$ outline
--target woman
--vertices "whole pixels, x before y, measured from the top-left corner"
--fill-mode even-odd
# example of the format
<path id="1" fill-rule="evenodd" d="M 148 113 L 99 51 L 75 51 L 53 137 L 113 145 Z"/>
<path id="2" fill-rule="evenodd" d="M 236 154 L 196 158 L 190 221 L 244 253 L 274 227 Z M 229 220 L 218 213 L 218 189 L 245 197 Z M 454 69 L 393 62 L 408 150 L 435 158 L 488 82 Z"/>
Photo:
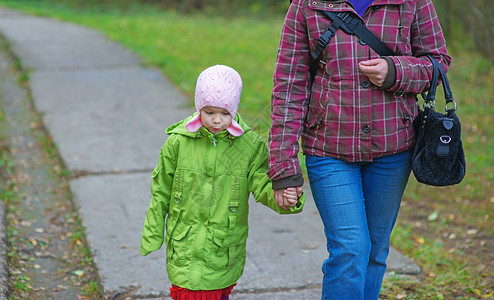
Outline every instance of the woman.
<path id="1" fill-rule="evenodd" d="M 411 153 L 415 140 L 412 122 L 417 113 L 416 94 L 428 90 L 432 72 L 432 64 L 424 55 L 431 54 L 446 70 L 451 61 L 437 16 L 431 0 L 320 1 L 316 0 L 293 0 L 284 22 L 276 62 L 272 95 L 272 124 L 270 132 L 270 168 L 267 174 L 273 182 L 274 195 L 280 207 L 287 208 L 292 205 L 281 197 L 284 189 L 303 185 L 302 171 L 298 161 L 299 139 L 305 156 L 309 180 L 315 202 L 323 222 L 329 256 L 324 262 L 322 268 L 324 275 L 322 291 L 322 299 L 378 299 L 389 248 L 389 238 L 397 216 L 401 200 L 410 173 Z M 316 46 L 318 38 L 331 23 L 320 11 L 351 12 L 362 19 L 367 28 L 396 53 L 396 56 L 381 57 L 355 35 L 338 30 L 319 56 L 319 68 L 312 81 L 309 73 L 310 57 Z"/>

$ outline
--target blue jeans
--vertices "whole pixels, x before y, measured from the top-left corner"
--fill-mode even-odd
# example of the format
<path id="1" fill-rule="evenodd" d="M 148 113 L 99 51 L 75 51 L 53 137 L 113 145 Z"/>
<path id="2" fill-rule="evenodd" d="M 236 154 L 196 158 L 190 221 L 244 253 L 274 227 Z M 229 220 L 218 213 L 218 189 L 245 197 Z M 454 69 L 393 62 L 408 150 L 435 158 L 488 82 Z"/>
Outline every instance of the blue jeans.
<path id="1" fill-rule="evenodd" d="M 323 263 L 322 270 L 324 274 L 322 292 L 322 299 L 349 299 L 353 300 L 362 299 L 378 300 L 383 277 L 386 269 L 386 259 L 388 255 L 390 235 L 396 219 L 401 201 L 411 170 L 411 151 L 378 158 L 371 162 L 345 162 L 332 158 L 306 155 L 306 163 L 310 184 L 315 203 L 323 222 L 329 256 Z"/>

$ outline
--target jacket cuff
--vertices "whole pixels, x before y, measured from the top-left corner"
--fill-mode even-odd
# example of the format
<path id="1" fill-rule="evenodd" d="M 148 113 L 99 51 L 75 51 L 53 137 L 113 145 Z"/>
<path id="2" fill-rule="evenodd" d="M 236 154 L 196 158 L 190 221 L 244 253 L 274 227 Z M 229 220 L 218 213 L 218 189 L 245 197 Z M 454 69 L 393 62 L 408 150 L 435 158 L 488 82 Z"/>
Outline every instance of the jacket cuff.
<path id="1" fill-rule="evenodd" d="M 296 175 L 291 176 L 281 179 L 272 181 L 272 186 L 273 190 L 277 190 L 284 189 L 290 187 L 298 187 L 303 185 L 304 183 L 304 179 L 301 173 Z"/>
<path id="2" fill-rule="evenodd" d="M 140 250 L 140 254 L 143 256 L 146 256 L 152 252 L 152 251 L 145 250 L 141 248 Z"/>
<path id="3" fill-rule="evenodd" d="M 380 58 L 382 58 L 386 60 L 388 64 L 388 73 L 384 83 L 382 87 L 380 87 L 380 89 L 384 89 L 386 90 L 392 88 L 396 81 L 396 67 L 392 59 L 388 57 L 384 56 Z"/>

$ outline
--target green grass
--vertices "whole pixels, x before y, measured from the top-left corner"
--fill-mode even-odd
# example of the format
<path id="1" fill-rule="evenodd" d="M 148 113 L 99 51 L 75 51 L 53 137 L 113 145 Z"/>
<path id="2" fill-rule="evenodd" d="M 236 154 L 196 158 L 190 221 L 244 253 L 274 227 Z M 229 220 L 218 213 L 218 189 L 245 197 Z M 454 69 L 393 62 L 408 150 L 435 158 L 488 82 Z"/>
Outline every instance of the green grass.
<path id="1" fill-rule="evenodd" d="M 457 299 L 475 299 L 483 295 L 489 295 L 493 287 L 485 286 L 484 281 L 484 275 L 474 270 L 471 265 L 471 259 L 464 254 L 461 250 L 447 248 L 442 238 L 428 238 L 412 232 L 410 227 L 406 226 L 397 226 L 394 231 L 392 237 L 393 243 L 400 245 L 401 250 L 420 264 L 424 274 L 420 280 L 392 279 L 384 282 L 382 294 L 393 300 L 396 295 L 407 295 L 411 297 L 406 299 L 452 299 L 453 294 Z M 461 294 L 463 298 L 457 296 Z"/>
<path id="2" fill-rule="evenodd" d="M 456 186 L 443 188 L 433 188 L 417 183 L 412 177 L 406 191 L 404 203 L 397 227 L 392 236 L 392 244 L 417 262 L 425 271 L 419 282 L 397 279 L 387 280 L 383 287 L 383 294 L 389 299 L 395 299 L 397 295 L 403 295 L 408 299 L 446 299 L 452 295 L 462 295 L 463 299 L 488 298 L 494 287 L 492 280 L 485 284 L 486 276 L 475 266 L 483 259 L 465 255 L 464 250 L 456 250 L 451 244 L 451 234 L 468 240 L 467 230 L 476 229 L 487 239 L 492 239 L 494 228 L 492 217 L 494 202 L 494 156 L 491 152 L 494 147 L 494 128 L 490 123 L 494 115 L 494 65 L 472 50 L 472 43 L 465 40 L 466 35 L 458 31 L 459 40 L 448 41 L 450 51 L 454 59 L 448 75 L 458 107 L 458 114 L 462 122 L 464 146 L 467 160 L 467 174 L 463 182 Z M 214 64 L 225 64 L 237 69 L 243 78 L 244 86 L 239 111 L 256 130 L 266 137 L 269 126 L 269 112 L 273 67 L 283 18 L 282 14 L 263 19 L 253 17 L 229 18 L 195 15 L 184 16 L 171 12 L 156 10 L 148 6 L 134 6 L 123 9 L 112 9 L 95 5 L 85 7 L 69 6 L 50 1 L 12 1 L 0 0 L 0 4 L 6 5 L 40 15 L 52 17 L 84 25 L 96 29 L 115 41 L 119 42 L 142 58 L 146 65 L 158 68 L 180 89 L 192 98 L 196 78 L 203 69 Z M 415 223 L 424 223 L 419 229 Z M 437 107 L 442 108 L 442 103 L 438 102 Z M 427 219 L 434 212 L 434 218 Z"/>

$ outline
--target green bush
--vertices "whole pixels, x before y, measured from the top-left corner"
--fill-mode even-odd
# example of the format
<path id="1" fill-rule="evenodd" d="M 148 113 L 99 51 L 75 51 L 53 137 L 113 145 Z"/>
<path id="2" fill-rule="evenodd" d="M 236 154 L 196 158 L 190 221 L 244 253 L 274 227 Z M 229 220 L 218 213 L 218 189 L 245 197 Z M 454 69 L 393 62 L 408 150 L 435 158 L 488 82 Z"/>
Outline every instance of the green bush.
<path id="1" fill-rule="evenodd" d="M 494 62 L 494 31 L 491 30 L 494 28 L 494 1 L 490 0 L 473 0 L 469 1 L 455 0 L 435 0 L 434 2 L 444 32 L 445 32 L 447 40 L 454 40 L 463 43 L 467 38 L 461 35 L 470 35 L 474 43 L 474 47 L 487 58 Z"/>

